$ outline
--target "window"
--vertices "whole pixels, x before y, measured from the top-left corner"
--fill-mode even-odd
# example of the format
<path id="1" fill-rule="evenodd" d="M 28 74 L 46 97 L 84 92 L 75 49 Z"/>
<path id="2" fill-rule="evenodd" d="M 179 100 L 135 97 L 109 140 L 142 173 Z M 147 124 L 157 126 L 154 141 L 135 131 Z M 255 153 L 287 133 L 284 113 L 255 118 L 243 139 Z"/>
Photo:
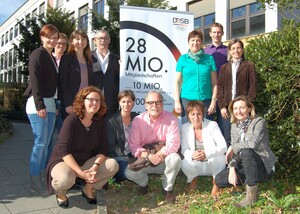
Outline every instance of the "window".
<path id="1" fill-rule="evenodd" d="M 45 13 L 45 3 L 42 3 L 39 7 L 39 15 L 42 17 L 44 17 Z"/>
<path id="2" fill-rule="evenodd" d="M 9 50 L 8 55 L 8 65 L 9 67 L 12 66 L 12 51 L 14 50 L 11 50 L 13 49 Z"/>
<path id="3" fill-rule="evenodd" d="M 10 34 L 9 38 L 10 42 L 13 38 L 13 28 L 10 29 Z"/>
<path id="4" fill-rule="evenodd" d="M 85 5 L 85 6 L 79 9 L 79 23 L 78 28 L 81 30 L 87 31 L 88 25 L 88 5 Z"/>
<path id="5" fill-rule="evenodd" d="M 4 42 L 5 38 L 4 37 L 4 33 L 1 38 L 1 46 L 4 46 Z"/>
<path id="6" fill-rule="evenodd" d="M 8 52 L 6 52 L 4 56 L 4 69 L 7 69 L 7 62 L 8 56 Z"/>
<path id="7" fill-rule="evenodd" d="M 99 0 L 101 1 L 95 1 L 95 9 L 94 9 L 98 15 L 103 16 L 104 16 L 104 6 L 105 8 L 104 0 Z"/>
<path id="8" fill-rule="evenodd" d="M 16 24 L 14 30 L 14 37 L 17 37 L 19 32 L 19 24 Z"/>
<path id="9" fill-rule="evenodd" d="M 195 18 L 194 21 L 194 29 L 201 28 L 202 26 L 202 17 L 197 17 L 199 18 Z"/>
<path id="10" fill-rule="evenodd" d="M 211 39 L 209 35 L 210 26 L 215 22 L 215 13 L 211 13 L 213 14 L 210 14 L 194 19 L 194 28 L 196 29 L 200 29 L 202 31 L 203 35 L 203 44 L 207 44 L 211 42 Z"/>
<path id="11" fill-rule="evenodd" d="M 2 54 L 0 58 L 1 58 L 0 65 L 0 69 L 1 71 L 4 67 L 4 54 Z"/>
<path id="12" fill-rule="evenodd" d="M 265 16 L 261 3 L 256 2 L 252 4 L 232 9 L 231 12 L 231 24 L 230 35 L 231 39 L 236 38 L 242 37 L 265 32 Z"/>
<path id="13" fill-rule="evenodd" d="M 32 11 L 32 18 L 35 18 L 37 15 L 37 9 L 36 9 Z"/>
<path id="14" fill-rule="evenodd" d="M 8 37 L 9 32 L 7 31 L 5 35 L 5 44 L 9 43 L 8 42 L 9 35 Z"/>
<path id="15" fill-rule="evenodd" d="M 11 80 L 14 84 L 17 80 L 16 76 L 17 78 L 17 72 L 15 67 L 12 71 L 12 78 Z"/>
<path id="16" fill-rule="evenodd" d="M 28 14 L 27 16 L 26 14 L 25 22 L 25 26 L 28 27 L 30 26 L 30 14 Z"/>

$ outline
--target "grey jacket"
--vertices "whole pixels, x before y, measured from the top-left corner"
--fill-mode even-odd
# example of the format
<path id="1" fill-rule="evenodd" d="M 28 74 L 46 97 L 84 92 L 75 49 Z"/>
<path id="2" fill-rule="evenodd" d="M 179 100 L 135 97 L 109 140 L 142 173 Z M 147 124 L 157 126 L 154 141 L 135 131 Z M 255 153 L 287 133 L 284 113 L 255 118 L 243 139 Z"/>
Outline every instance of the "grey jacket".
<path id="1" fill-rule="evenodd" d="M 255 117 L 250 124 L 245 135 L 245 141 L 241 142 L 239 138 L 239 133 L 240 129 L 239 129 L 237 124 L 235 123 L 234 122 L 231 126 L 231 142 L 233 150 L 236 155 L 238 155 L 241 150 L 247 148 L 253 149 L 257 154 L 261 157 L 266 169 L 267 173 L 270 173 L 273 167 L 277 161 L 277 159 L 273 153 L 269 145 L 269 138 L 268 131 L 267 129 L 265 120 L 261 117 Z"/>

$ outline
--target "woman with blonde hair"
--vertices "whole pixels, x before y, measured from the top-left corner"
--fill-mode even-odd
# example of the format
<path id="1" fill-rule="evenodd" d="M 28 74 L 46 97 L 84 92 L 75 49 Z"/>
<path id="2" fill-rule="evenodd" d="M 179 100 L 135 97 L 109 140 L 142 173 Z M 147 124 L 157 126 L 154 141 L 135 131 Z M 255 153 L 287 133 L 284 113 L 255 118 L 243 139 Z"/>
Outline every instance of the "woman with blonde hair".
<path id="1" fill-rule="evenodd" d="M 240 202 L 235 205 L 238 207 L 245 207 L 254 204 L 258 199 L 258 183 L 269 180 L 275 170 L 275 164 L 277 160 L 270 147 L 269 137 L 266 122 L 263 118 L 256 115 L 255 112 L 255 107 L 248 97 L 244 96 L 239 96 L 232 100 L 229 106 L 229 110 L 231 117 L 231 144 L 226 154 L 226 162 L 229 166 L 216 176 L 216 184 L 220 187 L 235 186 L 245 184 L 246 190 L 246 197 Z"/>

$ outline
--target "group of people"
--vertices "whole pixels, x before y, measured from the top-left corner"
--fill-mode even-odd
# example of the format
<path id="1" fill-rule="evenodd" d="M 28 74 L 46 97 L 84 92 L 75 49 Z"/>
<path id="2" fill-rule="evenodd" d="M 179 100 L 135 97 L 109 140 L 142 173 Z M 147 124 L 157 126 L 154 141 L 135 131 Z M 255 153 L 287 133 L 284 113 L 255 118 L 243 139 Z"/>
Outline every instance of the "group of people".
<path id="1" fill-rule="evenodd" d="M 40 35 L 42 45 L 31 53 L 29 63 L 30 83 L 25 93 L 28 97 L 26 109 L 34 135 L 34 143 L 30 163 L 31 190 L 43 194 L 47 183 L 49 193 L 55 192 L 58 206 L 66 209 L 70 204 L 66 193 L 76 182 L 76 178 L 81 178 L 85 182 L 81 195 L 91 204 L 96 204 L 95 191 L 104 187 L 110 178 L 114 178 L 117 183 L 128 179 L 138 185 L 138 195 L 148 194 L 149 174 L 162 174 L 162 193 L 168 203 L 175 203 L 176 197 L 173 190 L 177 175 L 181 169 L 187 179 L 187 191 L 197 190 L 197 176 L 212 176 L 212 186 L 211 195 L 216 198 L 219 192 L 219 188 L 246 184 L 247 196 L 236 205 L 243 208 L 258 201 L 258 183 L 268 180 L 273 174 L 277 160 L 270 148 L 268 134 L 265 120 L 255 114 L 254 102 L 256 94 L 256 77 L 254 64 L 245 60 L 243 42 L 237 39 L 232 41 L 228 47 L 222 44 L 223 28 L 221 24 L 215 22 L 210 29 L 212 44 L 205 49 L 202 48 L 203 36 L 202 31 L 196 30 L 189 33 L 188 38 L 189 50 L 179 58 L 176 68 L 175 101 L 174 114 L 163 109 L 164 98 L 159 91 L 150 91 L 145 98 L 145 112 L 139 114 L 132 111 L 135 101 L 135 94 L 130 90 L 119 91 L 119 57 L 108 50 L 110 40 L 108 31 L 98 30 L 94 38 L 97 49 L 91 52 L 88 38 L 85 32 L 77 30 L 70 35 L 68 51 L 64 54 L 68 40 L 66 35 L 59 33 L 55 25 L 47 24 L 41 28 Z M 55 120 L 59 116 L 56 106 L 60 106 L 62 122 L 56 121 L 60 130 L 57 143 L 51 141 Z M 183 124 L 179 127 L 177 115 L 181 115 Z M 227 62 L 227 51 L 229 55 Z"/>

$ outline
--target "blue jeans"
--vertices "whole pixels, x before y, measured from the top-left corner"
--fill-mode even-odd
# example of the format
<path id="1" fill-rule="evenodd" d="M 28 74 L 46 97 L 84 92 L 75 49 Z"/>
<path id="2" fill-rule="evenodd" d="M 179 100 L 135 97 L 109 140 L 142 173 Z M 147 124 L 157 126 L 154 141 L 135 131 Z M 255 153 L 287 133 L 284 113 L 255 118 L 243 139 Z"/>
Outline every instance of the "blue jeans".
<path id="1" fill-rule="evenodd" d="M 227 146 L 228 148 L 231 144 L 231 129 L 230 116 L 230 114 L 228 119 L 224 119 L 221 114 L 217 116 L 218 117 L 217 120 L 218 124 L 220 128 L 224 138 L 227 144 Z M 220 116 L 220 120 L 219 117 L 219 116 Z M 218 111 L 220 112 L 220 110 Z M 218 114 L 218 112 L 216 113 Z"/>
<path id="2" fill-rule="evenodd" d="M 33 133 L 34 139 L 34 143 L 30 159 L 30 175 L 33 176 L 39 176 L 41 171 L 46 169 L 47 163 L 47 159 L 48 155 L 50 156 L 52 146 L 50 143 L 55 123 L 56 115 L 56 113 L 48 112 L 45 118 L 41 118 L 36 114 L 27 114 L 30 121 Z"/>
<path id="3" fill-rule="evenodd" d="M 189 121 L 188 120 L 186 113 L 186 107 L 189 101 L 192 101 L 184 98 L 180 98 L 180 100 L 182 108 L 182 124 Z M 210 105 L 211 101 L 211 99 L 206 99 L 208 100 L 200 100 L 204 105 L 205 106 L 204 117 L 205 118 L 211 120 L 215 119 L 214 118 L 214 114 L 210 115 L 207 114 L 207 111 Z"/>
<path id="4" fill-rule="evenodd" d="M 120 182 L 124 180 L 128 180 L 127 179 L 125 175 L 125 169 L 127 168 L 128 162 L 125 158 L 119 157 L 114 157 L 114 158 L 117 162 L 119 166 L 119 170 L 118 171 L 115 175 L 114 177 L 116 181 L 116 182 Z"/>
<path id="5" fill-rule="evenodd" d="M 250 149 L 242 149 L 239 155 L 241 159 L 238 163 L 236 168 L 235 168 L 237 176 L 238 176 L 238 185 L 240 185 L 244 183 L 250 186 L 256 185 L 256 184 L 264 182 L 270 179 L 273 173 L 273 170 L 269 175 L 266 170 L 263 162 L 261 158 L 254 150 Z M 215 178 L 215 182 L 218 187 L 227 187 L 232 185 L 228 182 L 229 171 L 229 168 L 226 168 L 218 174 Z"/>

